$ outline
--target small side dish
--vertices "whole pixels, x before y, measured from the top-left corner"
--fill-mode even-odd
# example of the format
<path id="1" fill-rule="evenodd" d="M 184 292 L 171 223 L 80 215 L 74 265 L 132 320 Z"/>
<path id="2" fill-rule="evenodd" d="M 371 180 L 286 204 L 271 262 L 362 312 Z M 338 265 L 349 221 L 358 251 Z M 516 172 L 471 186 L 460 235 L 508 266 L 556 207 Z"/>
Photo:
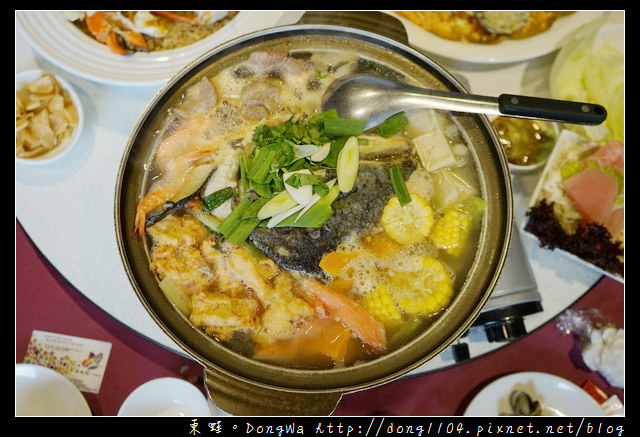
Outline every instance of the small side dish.
<path id="1" fill-rule="evenodd" d="M 523 171 L 536 169 L 541 167 L 545 163 L 553 149 L 557 136 L 553 125 L 544 121 L 497 116 L 491 122 L 497 133 L 499 140 L 505 151 L 511 170 L 518 171 Z"/>
<path id="2" fill-rule="evenodd" d="M 524 229 L 538 238 L 541 246 L 552 249 L 560 249 L 574 255 L 619 280 L 624 278 L 624 144 L 616 139 L 599 144 L 588 140 L 568 130 L 563 130 L 532 198 Z"/>
<path id="3" fill-rule="evenodd" d="M 80 103 L 71 86 L 62 79 L 52 74 L 38 70 L 31 70 L 19 74 L 16 78 L 16 158 L 28 161 L 40 161 L 59 155 L 70 147 L 77 138 L 79 134 L 82 121 Z"/>
<path id="4" fill-rule="evenodd" d="M 509 39 L 523 39 L 531 37 L 546 31 L 550 28 L 557 18 L 572 13 L 572 11 L 395 11 L 400 15 L 408 19 L 420 27 L 444 39 L 468 43 L 485 44 L 496 44 Z"/>

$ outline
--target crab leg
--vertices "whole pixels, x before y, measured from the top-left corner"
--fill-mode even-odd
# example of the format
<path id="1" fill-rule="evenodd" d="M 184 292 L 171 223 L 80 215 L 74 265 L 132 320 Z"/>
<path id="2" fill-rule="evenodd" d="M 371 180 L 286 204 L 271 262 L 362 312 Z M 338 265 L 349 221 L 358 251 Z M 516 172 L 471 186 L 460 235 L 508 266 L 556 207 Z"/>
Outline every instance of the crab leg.
<path id="1" fill-rule="evenodd" d="M 105 44 L 114 52 L 118 54 L 125 54 L 129 51 L 120 44 L 119 37 L 124 38 L 131 46 L 141 50 L 147 50 L 147 43 L 143 36 L 137 32 L 128 30 L 122 31 L 112 26 L 107 17 L 110 11 L 96 11 L 95 13 L 86 15 L 85 22 L 90 33 L 94 36 L 96 40 Z"/>

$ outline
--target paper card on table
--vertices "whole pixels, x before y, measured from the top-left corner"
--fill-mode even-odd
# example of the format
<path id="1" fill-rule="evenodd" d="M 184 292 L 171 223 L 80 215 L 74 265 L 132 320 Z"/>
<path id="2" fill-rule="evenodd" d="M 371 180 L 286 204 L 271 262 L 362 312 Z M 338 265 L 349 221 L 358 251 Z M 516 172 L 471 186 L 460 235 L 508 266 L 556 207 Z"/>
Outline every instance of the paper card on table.
<path id="1" fill-rule="evenodd" d="M 42 331 L 33 330 L 24 360 L 25 363 L 36 364 L 53 369 L 67 378 L 81 391 L 92 393 L 98 393 L 99 391 L 111 348 L 111 343 L 97 340 Z"/>

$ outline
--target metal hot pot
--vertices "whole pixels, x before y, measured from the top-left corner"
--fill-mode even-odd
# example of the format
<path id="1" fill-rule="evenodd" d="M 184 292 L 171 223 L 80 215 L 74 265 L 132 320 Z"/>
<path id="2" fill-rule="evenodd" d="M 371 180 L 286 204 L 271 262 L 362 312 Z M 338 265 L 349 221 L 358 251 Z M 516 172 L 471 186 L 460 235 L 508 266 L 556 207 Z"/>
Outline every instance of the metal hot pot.
<path id="1" fill-rule="evenodd" d="M 391 16 L 380 13 L 306 13 L 297 24 L 264 30 L 232 40 L 206 53 L 170 79 L 159 91 L 144 111 L 132 132 L 123 156 L 119 173 L 115 201 L 115 225 L 122 260 L 134 290 L 148 312 L 168 336 L 204 368 L 206 389 L 213 402 L 224 411 L 238 415 L 325 415 L 332 412 L 343 394 L 368 388 L 394 380 L 441 353 L 468 330 L 484 307 L 500 275 L 509 247 L 512 225 L 512 196 L 508 165 L 487 117 L 478 115 L 455 114 L 455 118 L 471 142 L 487 206 L 475 257 L 455 299 L 441 317 L 414 340 L 394 351 L 364 364 L 328 370 L 304 370 L 280 367 L 256 361 L 231 351 L 196 328 L 166 299 L 149 267 L 149 249 L 146 239 L 133 235 L 135 209 L 147 186 L 146 168 L 152 157 L 152 135 L 162 124 L 167 111 L 176 101 L 184 89 L 204 74 L 212 74 L 246 57 L 254 50 L 283 50 L 331 47 L 355 49 L 363 56 L 388 65 L 420 80 L 426 87 L 465 93 L 463 86 L 449 73 L 428 57 L 408 46 L 404 28 Z"/>

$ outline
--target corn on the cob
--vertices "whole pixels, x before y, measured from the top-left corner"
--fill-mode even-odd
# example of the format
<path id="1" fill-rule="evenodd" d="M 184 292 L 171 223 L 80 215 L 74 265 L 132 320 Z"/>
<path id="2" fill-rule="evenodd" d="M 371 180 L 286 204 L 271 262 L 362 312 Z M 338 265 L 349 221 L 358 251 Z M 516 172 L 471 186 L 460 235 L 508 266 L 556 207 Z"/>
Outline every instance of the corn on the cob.
<path id="1" fill-rule="evenodd" d="M 429 236 L 430 240 L 439 248 L 454 256 L 459 255 L 465 246 L 473 228 L 477 226 L 485 206 L 485 201 L 480 197 L 470 195 L 459 204 L 449 207 L 435 223 Z"/>
<path id="2" fill-rule="evenodd" d="M 379 286 L 370 292 L 359 302 L 370 312 L 372 316 L 386 325 L 398 323 L 402 321 L 403 317 L 393 302 L 386 285 L 380 284 Z"/>
<path id="3" fill-rule="evenodd" d="M 470 213 L 462 210 L 452 208 L 445 211 L 443 215 L 435 223 L 429 236 L 431 240 L 439 249 L 443 249 L 448 253 L 455 256 L 459 255 L 469 235 L 472 222 L 472 217 Z"/>
<path id="4" fill-rule="evenodd" d="M 444 264 L 433 258 L 420 256 L 415 270 L 392 270 L 387 280 L 368 294 L 361 300 L 361 304 L 378 320 L 387 326 L 391 326 L 404 320 L 406 315 L 427 317 L 438 313 L 448 306 L 453 296 L 454 291 L 452 278 Z"/>
<path id="5" fill-rule="evenodd" d="M 385 230 L 389 236 L 399 243 L 404 244 L 416 243 L 425 239 L 429 234 L 434 223 L 433 210 L 426 200 L 417 194 L 411 194 L 411 202 L 402 206 L 396 196 L 392 196 L 387 204 L 384 208 L 381 217 L 381 222 Z"/>
<path id="6" fill-rule="evenodd" d="M 393 300 L 399 310 L 413 315 L 428 316 L 438 313 L 449 304 L 453 296 L 453 283 L 452 278 L 444 265 L 436 259 L 428 257 L 422 257 L 422 268 L 416 272 L 395 272 L 389 278 L 388 286 Z"/>

